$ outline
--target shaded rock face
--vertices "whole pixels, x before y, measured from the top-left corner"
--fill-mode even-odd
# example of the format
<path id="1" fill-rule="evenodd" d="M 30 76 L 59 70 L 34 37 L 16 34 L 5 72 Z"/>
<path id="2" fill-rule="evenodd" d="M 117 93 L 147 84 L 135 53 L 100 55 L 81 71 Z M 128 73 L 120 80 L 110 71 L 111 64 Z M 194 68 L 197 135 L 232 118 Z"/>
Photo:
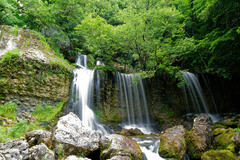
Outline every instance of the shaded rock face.
<path id="1" fill-rule="evenodd" d="M 1 26 L 0 43 L 0 61 L 3 60 L 1 63 L 0 73 L 1 81 L 0 90 L 0 104 L 3 104 L 9 101 L 12 101 L 18 104 L 18 112 L 31 112 L 35 109 L 33 107 L 37 105 L 47 105 L 45 104 L 56 105 L 60 101 L 67 101 L 69 96 L 69 87 L 71 82 L 72 76 L 72 70 L 71 66 L 58 57 L 56 53 L 52 50 L 44 39 L 36 33 L 32 31 L 20 29 L 8 26 Z M 9 55 L 11 58 L 4 60 L 4 56 Z M 11 57 L 13 50 L 17 56 Z M 11 34 L 14 30 L 15 34 Z"/>
<path id="2" fill-rule="evenodd" d="M 235 150 L 238 152 L 240 149 L 240 132 L 235 132 L 232 138 L 232 140 L 234 144 Z"/>
<path id="3" fill-rule="evenodd" d="M 202 153 L 208 149 L 212 144 L 213 140 L 212 125 L 210 117 L 206 114 L 201 114 L 201 115 L 194 119 L 194 121 L 192 130 L 190 130 L 188 134 L 187 141 L 188 149 L 190 157 L 196 158 L 197 159 L 201 157 Z"/>
<path id="4" fill-rule="evenodd" d="M 232 152 L 228 150 L 210 150 L 204 153 L 203 154 L 201 157 L 201 160 L 236 160 L 236 158 Z"/>
<path id="5" fill-rule="evenodd" d="M 38 145 L 42 143 L 43 143 L 49 146 L 51 145 L 51 137 L 52 133 L 47 131 L 41 130 L 33 130 L 35 131 L 27 132 L 25 136 L 27 140 L 29 145 L 31 146 Z"/>
<path id="6" fill-rule="evenodd" d="M 53 134 L 53 138 L 55 147 L 55 150 L 63 150 L 64 154 L 65 155 L 69 155 L 74 154 L 78 155 L 84 154 L 85 156 L 89 156 L 90 154 L 91 153 L 96 151 L 100 148 L 99 144 L 100 140 L 100 133 L 91 130 L 82 125 L 81 121 L 78 117 L 78 116 L 72 113 L 69 113 L 69 114 L 60 118 L 57 124 L 56 129 Z"/>
<path id="7" fill-rule="evenodd" d="M 163 134 L 162 132 L 160 135 L 160 141 L 159 154 L 161 157 L 168 158 L 174 158 L 180 160 L 185 156 L 186 152 L 186 147 L 185 136 L 186 132 L 183 126 L 181 125 L 166 129 Z"/>
<path id="8" fill-rule="evenodd" d="M 102 159 L 106 159 L 117 160 L 121 158 L 128 160 L 129 159 L 139 160 L 142 159 L 142 153 L 137 143 L 133 140 L 128 138 L 121 135 L 113 134 L 109 135 L 107 135 L 102 138 L 101 142 L 103 150 L 100 157 Z"/>
<path id="9" fill-rule="evenodd" d="M 137 128 L 135 128 L 127 129 L 123 128 L 120 133 L 120 134 L 128 136 L 130 136 L 143 135 L 142 131 Z"/>

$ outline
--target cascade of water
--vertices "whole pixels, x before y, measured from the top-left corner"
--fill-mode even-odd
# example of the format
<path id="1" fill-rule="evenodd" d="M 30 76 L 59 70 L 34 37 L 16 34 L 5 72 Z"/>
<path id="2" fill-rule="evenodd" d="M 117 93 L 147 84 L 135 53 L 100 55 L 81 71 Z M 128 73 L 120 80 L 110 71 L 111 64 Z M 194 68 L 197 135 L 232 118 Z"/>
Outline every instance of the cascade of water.
<path id="1" fill-rule="evenodd" d="M 106 134 L 107 132 L 104 127 L 100 124 L 98 122 L 94 113 L 91 108 L 92 108 L 93 103 L 94 83 L 94 70 L 92 70 L 88 69 L 87 64 L 87 57 L 88 56 L 79 54 L 76 60 L 76 64 L 80 67 L 73 71 L 74 77 L 71 88 L 71 94 L 70 103 L 73 110 L 79 117 L 82 121 L 83 125 L 92 129 L 100 131 L 102 134 Z"/>
<path id="2" fill-rule="evenodd" d="M 101 94 L 100 89 L 101 79 L 100 74 L 98 70 L 96 70 L 96 100 L 97 108 L 100 109 L 101 99 Z M 104 65 L 104 63 L 100 61 L 97 61 L 96 64 L 98 66 L 102 65 L 103 67 Z"/>
<path id="3" fill-rule="evenodd" d="M 184 79 L 186 82 L 186 83 L 183 88 L 185 97 L 189 112 L 193 109 L 193 112 L 196 113 L 207 113 L 211 118 L 213 122 L 219 121 L 218 120 L 217 115 L 214 115 L 210 114 L 207 102 L 202 90 L 201 86 L 197 77 L 193 73 L 187 72 L 182 72 Z M 190 98 L 190 99 L 188 98 L 189 96 Z M 192 106 L 192 107 L 190 106 L 191 104 Z"/>
<path id="4" fill-rule="evenodd" d="M 146 132 L 150 132 L 151 129 L 146 98 L 142 80 L 141 79 L 140 75 L 132 74 L 125 74 L 117 72 L 117 79 L 119 90 L 119 99 L 120 105 L 122 108 L 123 113 L 126 113 L 126 119 L 123 119 L 123 124 L 128 126 L 124 126 L 124 128 L 129 128 L 136 127 Z"/>

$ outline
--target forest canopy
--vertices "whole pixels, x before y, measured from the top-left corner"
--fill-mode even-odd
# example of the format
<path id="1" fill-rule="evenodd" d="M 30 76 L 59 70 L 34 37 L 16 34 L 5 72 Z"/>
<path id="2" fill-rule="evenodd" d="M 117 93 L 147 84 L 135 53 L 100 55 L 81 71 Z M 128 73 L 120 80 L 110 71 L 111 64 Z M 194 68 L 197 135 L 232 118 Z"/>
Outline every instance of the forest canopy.
<path id="1" fill-rule="evenodd" d="M 79 52 L 87 54 L 93 62 L 97 60 L 102 60 L 109 67 L 115 67 L 121 65 L 133 71 L 143 71 L 157 73 L 163 71 L 175 76 L 182 70 L 188 70 L 199 73 L 209 73 L 228 78 L 239 75 L 239 67 L 240 57 L 239 53 L 240 45 L 240 0 L 129 0 L 24 0 L 0 0 L 0 25 L 10 25 L 33 30 L 40 32 L 46 37 L 50 45 L 61 52 L 66 59 L 73 62 L 75 55 Z"/>

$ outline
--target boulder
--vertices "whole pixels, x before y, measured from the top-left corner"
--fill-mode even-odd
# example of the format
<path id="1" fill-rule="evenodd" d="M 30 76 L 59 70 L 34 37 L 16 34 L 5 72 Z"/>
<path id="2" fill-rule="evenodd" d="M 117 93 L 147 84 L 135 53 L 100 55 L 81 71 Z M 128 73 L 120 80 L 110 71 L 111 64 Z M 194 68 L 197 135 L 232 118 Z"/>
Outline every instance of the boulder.
<path id="1" fill-rule="evenodd" d="M 127 156 L 123 156 L 117 155 L 119 156 L 115 156 L 110 159 L 106 159 L 109 160 L 131 160 L 131 158 Z"/>
<path id="2" fill-rule="evenodd" d="M 100 135 L 101 134 L 88 128 L 84 126 L 83 125 L 81 121 L 78 117 L 78 116 L 73 113 L 70 112 L 69 114 L 60 118 L 57 124 L 56 129 L 53 134 L 53 141 L 55 148 L 56 152 L 63 152 L 64 155 L 70 155 L 74 154 L 87 156 L 91 153 L 96 151 L 99 150 Z"/>
<path id="3" fill-rule="evenodd" d="M 142 154 L 141 150 L 136 141 L 133 140 L 124 136 L 115 134 L 108 134 L 110 135 L 106 135 L 101 139 L 101 143 L 103 151 L 101 153 L 100 158 L 103 159 L 112 159 L 110 158 L 116 159 L 121 157 L 127 159 L 128 156 L 131 159 L 137 160 L 142 159 Z"/>
<path id="4" fill-rule="evenodd" d="M 234 134 L 234 130 L 231 128 L 226 129 L 220 128 L 216 128 L 218 129 L 215 129 L 213 133 L 214 133 L 216 145 L 217 149 L 224 149 L 228 148 L 232 151 L 234 151 L 234 146 L 233 141 L 232 139 Z"/>
<path id="5" fill-rule="evenodd" d="M 121 132 L 120 133 L 120 134 L 128 136 L 129 136 L 144 135 L 141 130 L 137 128 L 133 128 L 129 129 L 122 128 Z"/>
<path id="6" fill-rule="evenodd" d="M 32 146 L 37 145 L 43 143 L 47 145 L 48 146 L 52 145 L 51 144 L 51 134 L 52 136 L 51 132 L 42 130 L 33 130 L 35 131 L 27 132 L 25 136 L 27 140 L 29 145 Z"/>
<path id="7" fill-rule="evenodd" d="M 232 138 L 232 140 L 234 144 L 235 151 L 239 152 L 240 148 L 240 132 L 235 132 Z"/>
<path id="8" fill-rule="evenodd" d="M 206 151 L 212 144 L 213 140 L 212 125 L 212 123 L 210 117 L 206 114 L 202 114 L 200 115 L 194 119 L 194 121 L 192 130 L 190 130 L 188 134 L 187 139 L 188 152 L 191 158 L 199 159 L 201 157 L 202 153 Z"/>
<path id="9" fill-rule="evenodd" d="M 69 156 L 64 160 L 89 160 L 91 159 L 79 157 L 72 155 L 70 156 Z"/>
<path id="10" fill-rule="evenodd" d="M 20 139 L 16 139 L 12 141 L 8 141 L 10 142 L 0 144 L 0 152 L 2 155 L 3 156 L 7 159 L 12 160 L 24 160 L 29 158 L 28 149 L 29 146 L 26 140 L 22 138 Z"/>
<path id="11" fill-rule="evenodd" d="M 201 159 L 202 160 L 235 160 L 237 159 L 231 151 L 227 150 L 210 150 L 202 154 Z"/>
<path id="12" fill-rule="evenodd" d="M 29 151 L 29 159 L 40 160 L 55 160 L 54 153 L 53 151 L 49 150 L 47 146 L 46 145 L 42 143 L 42 144 L 37 145 L 30 148 Z"/>
<path id="13" fill-rule="evenodd" d="M 168 158 L 172 158 L 180 160 L 185 156 L 186 152 L 186 148 L 185 135 L 186 133 L 185 128 L 181 125 L 166 129 L 164 132 L 160 134 L 160 141 L 159 154 L 161 157 Z"/>

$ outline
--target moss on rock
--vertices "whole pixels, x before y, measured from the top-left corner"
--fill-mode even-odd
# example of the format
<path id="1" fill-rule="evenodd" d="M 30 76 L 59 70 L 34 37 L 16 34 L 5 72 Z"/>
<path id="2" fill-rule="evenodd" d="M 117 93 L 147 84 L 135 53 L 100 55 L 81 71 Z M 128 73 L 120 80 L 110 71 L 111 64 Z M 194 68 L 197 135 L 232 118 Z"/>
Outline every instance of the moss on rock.
<path id="1" fill-rule="evenodd" d="M 160 140 L 159 155 L 165 158 L 174 158 L 180 160 L 185 156 L 186 150 L 185 133 L 186 133 L 184 127 L 180 125 L 181 126 L 176 126 L 168 129 L 162 134 L 160 136 Z"/>
<path id="2" fill-rule="evenodd" d="M 203 153 L 202 157 L 200 158 L 203 160 L 234 160 L 238 159 L 236 157 L 231 151 L 227 150 L 210 150 L 208 151 Z"/>
<path id="3" fill-rule="evenodd" d="M 234 134 L 234 129 L 230 128 L 228 129 L 215 129 L 214 131 L 215 135 L 218 135 L 215 137 L 216 145 L 217 149 L 227 149 L 227 148 L 233 151 L 234 151 L 233 146 L 234 146 L 233 143 L 232 138 Z"/>

